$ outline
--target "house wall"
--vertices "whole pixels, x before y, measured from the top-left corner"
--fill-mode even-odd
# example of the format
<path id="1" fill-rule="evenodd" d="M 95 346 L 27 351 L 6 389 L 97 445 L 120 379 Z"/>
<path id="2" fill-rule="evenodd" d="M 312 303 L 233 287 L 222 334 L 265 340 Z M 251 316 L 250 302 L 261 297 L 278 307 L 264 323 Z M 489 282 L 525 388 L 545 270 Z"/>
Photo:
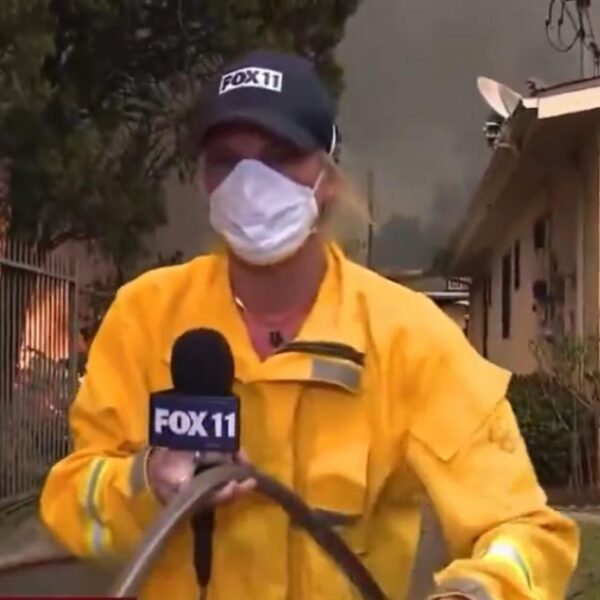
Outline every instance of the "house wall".
<path id="1" fill-rule="evenodd" d="M 593 336 L 598 336 L 600 315 L 600 205 L 599 201 L 600 195 L 599 170 L 600 150 L 599 135 L 600 131 L 597 131 L 592 143 L 587 145 L 581 157 L 582 168 L 586 174 L 583 190 L 585 200 L 584 223 L 585 227 L 584 234 L 584 330 L 586 335 Z"/>
<path id="2" fill-rule="evenodd" d="M 566 160 L 543 179 L 530 196 L 522 198 L 520 214 L 499 241 L 491 250 L 487 266 L 474 280 L 471 292 L 468 337 L 477 350 L 484 354 L 484 311 L 485 275 L 491 276 L 491 300 L 488 304 L 488 322 L 487 355 L 490 360 L 516 373 L 525 374 L 536 370 L 537 362 L 532 348 L 549 335 L 575 334 L 576 321 L 576 258 L 577 194 L 583 194 L 585 227 L 584 297 L 584 329 L 586 334 L 595 335 L 598 329 L 599 303 L 599 263 L 598 163 L 599 157 L 597 138 L 592 140 L 582 148 L 577 169 Z M 511 306 L 510 335 L 505 339 L 502 328 L 502 258 L 509 253 L 511 257 L 511 283 L 510 300 Z M 555 301 L 547 304 L 536 302 L 533 292 L 533 285 L 536 280 L 545 280 Z M 541 218 L 547 219 L 546 247 L 538 251 L 534 246 L 534 223 Z M 518 240 L 520 244 L 520 286 L 515 290 L 514 248 Z"/>
<path id="3" fill-rule="evenodd" d="M 544 271 L 545 253 L 534 250 L 533 237 L 534 222 L 548 211 L 548 199 L 540 190 L 535 196 L 529 199 L 521 216 L 504 235 L 500 243 L 493 249 L 488 266 L 488 273 L 491 278 L 491 292 L 488 303 L 488 325 L 487 356 L 496 363 L 517 373 L 526 373 L 535 370 L 535 360 L 530 349 L 530 342 L 538 336 L 538 316 L 533 308 L 532 283 Z M 502 266 L 503 256 L 511 254 L 511 307 L 510 334 L 508 338 L 503 338 L 502 325 Z M 514 248 L 517 240 L 520 245 L 520 286 L 515 290 Z M 483 302 L 479 301 L 479 310 L 483 311 Z"/>

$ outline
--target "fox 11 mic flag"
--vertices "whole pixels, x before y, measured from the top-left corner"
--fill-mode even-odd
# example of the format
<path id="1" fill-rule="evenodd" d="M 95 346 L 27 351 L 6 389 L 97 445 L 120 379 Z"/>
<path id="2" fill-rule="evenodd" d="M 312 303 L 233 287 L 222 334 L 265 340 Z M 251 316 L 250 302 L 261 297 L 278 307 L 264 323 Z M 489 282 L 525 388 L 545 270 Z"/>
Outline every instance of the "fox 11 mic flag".
<path id="1" fill-rule="evenodd" d="M 239 425 L 240 416 L 239 399 L 234 396 L 214 396 L 216 397 L 183 394 L 176 391 L 167 391 L 154 394 L 150 398 L 149 441 L 152 446 L 180 450 L 209 452 L 220 452 L 228 454 L 238 453 L 240 444 Z"/>

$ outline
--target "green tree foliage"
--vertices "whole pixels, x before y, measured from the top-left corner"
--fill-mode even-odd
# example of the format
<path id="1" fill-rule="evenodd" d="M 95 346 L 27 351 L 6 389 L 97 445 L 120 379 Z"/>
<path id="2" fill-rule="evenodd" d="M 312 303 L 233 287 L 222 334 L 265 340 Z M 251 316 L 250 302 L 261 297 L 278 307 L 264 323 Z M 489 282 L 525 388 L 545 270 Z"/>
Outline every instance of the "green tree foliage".
<path id="1" fill-rule="evenodd" d="M 45 0 L 9 0 L 0 7 L 0 155 L 6 159 L 10 173 L 10 189 L 7 197 L 10 234 L 23 238 L 44 254 L 70 239 L 97 240 L 107 254 L 116 259 L 126 258 L 138 251 L 141 234 L 165 220 L 159 187 L 154 180 L 145 178 L 149 135 L 141 127 L 126 131 L 106 114 L 96 120 L 79 109 L 68 86 L 57 87 L 43 75 L 42 67 L 53 52 L 56 25 Z"/>
<path id="2" fill-rule="evenodd" d="M 132 101 L 148 100 L 162 91 L 156 87 L 184 73 L 201 79 L 212 75 L 221 62 L 242 51 L 258 47 L 272 47 L 294 51 L 312 58 L 334 91 L 340 93 L 342 85 L 341 71 L 333 56 L 333 51 L 342 38 L 346 19 L 356 11 L 359 0 L 286 0 L 129 0 L 51 0 L 52 10 L 57 19 L 56 54 L 47 66 L 49 74 L 56 80 L 68 80 L 77 90 L 81 105 L 92 109 L 111 104 Z"/>
<path id="3" fill-rule="evenodd" d="M 345 21 L 356 10 L 359 0 L 286 1 L 208 0 L 3 0 L 0 4 L 0 156 L 10 159 L 11 187 L 8 198 L 10 230 L 46 251 L 69 239 L 94 240 L 119 265 L 139 253 L 143 235 L 165 221 L 161 184 L 165 176 L 174 166 L 183 166 L 182 138 L 200 85 L 215 73 L 224 60 L 252 47 L 267 46 L 298 51 L 312 58 L 336 94 L 342 92 L 342 73 L 332 53 L 343 35 Z"/>

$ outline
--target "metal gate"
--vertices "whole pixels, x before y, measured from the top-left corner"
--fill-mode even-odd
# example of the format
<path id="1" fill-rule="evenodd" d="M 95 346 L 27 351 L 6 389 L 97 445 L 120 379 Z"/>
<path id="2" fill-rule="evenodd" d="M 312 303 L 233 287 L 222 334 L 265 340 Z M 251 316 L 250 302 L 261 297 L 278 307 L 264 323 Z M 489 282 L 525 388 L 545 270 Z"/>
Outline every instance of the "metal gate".
<path id="1" fill-rule="evenodd" d="M 78 287 L 74 261 L 41 256 L 23 244 L 0 239 L 0 509 L 5 506 L 36 495 L 50 466 L 69 451 L 69 440 L 67 421 L 67 411 L 77 385 L 77 342 L 78 336 L 77 309 Z"/>

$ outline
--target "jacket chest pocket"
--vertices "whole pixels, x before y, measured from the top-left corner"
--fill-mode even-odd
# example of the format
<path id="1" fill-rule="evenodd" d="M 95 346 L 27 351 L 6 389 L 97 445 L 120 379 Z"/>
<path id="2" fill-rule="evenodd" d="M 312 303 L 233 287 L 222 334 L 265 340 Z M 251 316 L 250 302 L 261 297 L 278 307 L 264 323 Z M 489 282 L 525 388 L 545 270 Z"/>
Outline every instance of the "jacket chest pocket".
<path id="1" fill-rule="evenodd" d="M 301 396 L 296 422 L 295 453 L 296 488 L 304 499 L 345 542 L 353 553 L 362 559 L 367 553 L 367 541 L 369 490 L 369 467 L 371 440 L 368 406 L 366 396 L 361 392 L 351 393 L 333 388 L 310 386 Z M 347 600 L 353 597 L 353 587 L 344 575 L 312 540 L 302 536 L 296 553 L 292 547 L 292 575 L 302 591 L 299 597 L 315 600 Z"/>
<path id="2" fill-rule="evenodd" d="M 371 437 L 367 400 L 361 393 L 353 394 L 337 390 L 322 388 L 310 388 L 302 394 L 296 424 L 295 455 L 297 487 L 310 507 L 341 535 L 355 553 L 361 554 L 366 551 L 366 517 L 368 506 L 368 483 Z"/>

